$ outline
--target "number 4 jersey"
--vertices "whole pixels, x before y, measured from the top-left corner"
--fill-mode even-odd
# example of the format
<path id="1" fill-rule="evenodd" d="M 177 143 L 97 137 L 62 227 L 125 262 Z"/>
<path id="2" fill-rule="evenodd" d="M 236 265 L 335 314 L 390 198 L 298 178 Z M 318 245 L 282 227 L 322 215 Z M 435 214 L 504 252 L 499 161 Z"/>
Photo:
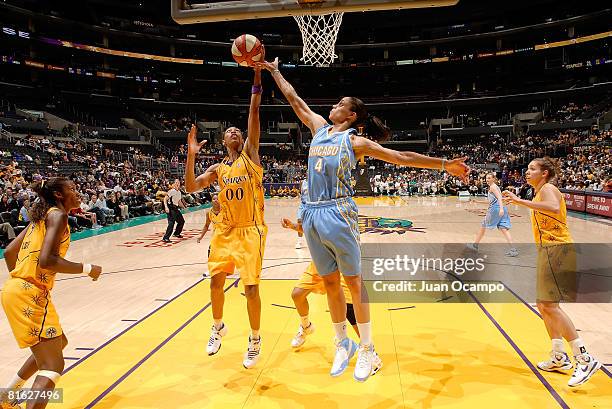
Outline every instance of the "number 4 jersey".
<path id="1" fill-rule="evenodd" d="M 351 172 L 356 162 L 350 138 L 351 134 L 356 132 L 352 128 L 342 132 L 329 133 L 330 125 L 326 124 L 319 129 L 311 142 L 308 161 L 308 202 L 319 202 L 353 196 L 353 191 L 351 185 Z"/>
<path id="2" fill-rule="evenodd" d="M 223 215 L 222 223 L 228 227 L 236 227 L 252 225 L 264 226 L 264 199 L 263 176 L 263 168 L 252 161 L 244 151 L 232 164 L 226 157 L 217 169 L 218 182 L 221 189 L 218 195 Z"/>

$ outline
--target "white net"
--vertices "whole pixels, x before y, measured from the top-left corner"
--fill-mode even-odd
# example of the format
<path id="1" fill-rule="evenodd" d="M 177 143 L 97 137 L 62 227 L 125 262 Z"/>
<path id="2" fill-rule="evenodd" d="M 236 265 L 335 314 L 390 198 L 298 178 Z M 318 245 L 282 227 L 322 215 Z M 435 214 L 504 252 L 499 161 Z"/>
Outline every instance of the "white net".
<path id="1" fill-rule="evenodd" d="M 338 57 L 335 53 L 335 44 L 344 13 L 340 12 L 320 15 L 298 15 L 293 17 L 297 22 L 301 32 L 303 40 L 303 52 L 302 61 L 306 64 L 322 67 L 329 66 Z"/>

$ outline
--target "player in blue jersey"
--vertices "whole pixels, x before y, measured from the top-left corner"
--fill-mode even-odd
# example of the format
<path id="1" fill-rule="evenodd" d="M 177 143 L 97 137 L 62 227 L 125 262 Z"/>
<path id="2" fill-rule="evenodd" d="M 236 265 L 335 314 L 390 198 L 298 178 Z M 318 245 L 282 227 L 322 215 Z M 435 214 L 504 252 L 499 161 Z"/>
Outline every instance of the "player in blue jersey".
<path id="1" fill-rule="evenodd" d="M 358 356 L 353 377 L 358 381 L 365 381 L 372 374 L 374 357 L 369 308 L 366 292 L 362 294 L 361 265 L 357 208 L 352 198 L 353 190 L 350 184 L 351 171 L 358 159 L 367 156 L 398 165 L 441 170 L 466 179 L 471 169 L 465 164 L 466 157 L 449 160 L 429 157 L 412 152 L 400 152 L 382 147 L 378 142 L 389 138 L 390 131 L 381 120 L 368 114 L 364 103 L 356 97 L 345 97 L 335 104 L 329 114 L 330 125 L 325 118 L 313 112 L 298 95 L 290 83 L 284 79 L 278 68 L 278 58 L 273 62 L 264 62 L 259 65 L 268 70 L 300 119 L 311 131 L 313 136 L 310 147 L 308 162 L 308 197 L 304 207 L 302 224 L 307 243 L 317 270 L 324 280 L 331 315 L 336 335 L 336 352 L 330 375 L 339 376 L 346 370 L 350 358 L 358 351 Z M 359 347 L 347 337 L 346 322 L 346 302 L 341 287 L 340 273 L 351 291 L 360 337 Z M 357 136 L 356 126 L 363 126 L 366 137 Z"/>

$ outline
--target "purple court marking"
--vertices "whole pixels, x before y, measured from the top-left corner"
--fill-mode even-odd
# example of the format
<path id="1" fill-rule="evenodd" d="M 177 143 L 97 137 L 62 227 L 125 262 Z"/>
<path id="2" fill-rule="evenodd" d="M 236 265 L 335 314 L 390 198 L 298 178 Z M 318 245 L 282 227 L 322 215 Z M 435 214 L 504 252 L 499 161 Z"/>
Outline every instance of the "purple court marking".
<path id="1" fill-rule="evenodd" d="M 171 302 L 175 300 L 194 287 L 203 281 L 210 278 L 208 277 L 203 277 L 191 286 L 184 290 L 180 293 L 174 297 L 168 302 L 163 304 L 144 317 L 139 321 L 135 323 L 108 340 L 106 342 L 79 361 L 73 365 L 65 369 L 63 373 L 64 375 L 75 367 L 79 365 L 84 361 L 97 352 L 128 331 L 141 322 L 145 320 L 158 311 L 162 308 L 166 306 Z M 291 264 L 303 263 L 301 260 L 300 262 L 284 263 L 263 267 L 262 270 L 270 268 L 284 265 Z M 130 269 L 125 271 L 131 271 Z M 86 275 L 81 277 L 87 277 Z M 197 263 L 191 263 L 194 264 L 199 264 Z"/>
<path id="2" fill-rule="evenodd" d="M 484 313 L 506 339 L 521 358 L 556 400 L 563 409 L 570 409 L 569 405 L 566 403 L 552 386 L 540 373 L 533 365 L 518 346 L 500 325 L 492 316 L 489 312 L 473 294 L 469 290 L 468 293 L 473 298 Z"/>
<path id="3" fill-rule="evenodd" d="M 207 278 L 202 278 L 195 283 L 172 298 L 169 302 L 162 305 L 157 308 L 148 314 L 139 321 L 135 323 L 108 340 L 103 344 L 84 357 L 79 361 L 73 365 L 69 367 L 64 370 L 63 375 L 64 375 L 74 368 L 79 365 L 91 356 L 99 351 L 137 325 L 145 320 L 158 311 L 166 306 L 171 302 L 175 300 L 193 288 L 206 279 Z"/>
<path id="4" fill-rule="evenodd" d="M 138 322 L 138 320 L 134 319 L 123 319 L 120 321 L 125 322 Z"/>
<path id="5" fill-rule="evenodd" d="M 467 292 L 498 330 L 524 362 L 546 388 L 555 399 L 560 406 L 565 409 L 571 409 L 558 393 L 552 386 L 533 365 L 522 351 L 509 335 L 493 317 L 485 307 L 471 291 L 467 291 Z M 439 270 L 451 276 L 455 279 L 462 283 L 464 282 L 458 276 L 451 272 Z M 506 287 L 504 283 L 504 287 Z"/>
<path id="6" fill-rule="evenodd" d="M 542 317 L 540 313 L 528 303 L 519 295 L 515 292 L 508 286 L 504 283 L 505 282 L 500 281 L 501 285 L 502 283 L 506 289 L 507 289 L 518 299 L 525 305 L 540 318 L 542 319 Z M 612 378 L 612 372 L 608 369 L 605 367 L 610 365 L 604 365 L 600 368 L 608 377 Z M 577 331 L 581 331 L 579 330 L 577 329 Z"/>
<path id="7" fill-rule="evenodd" d="M 78 360 L 82 358 L 74 357 L 64 357 L 64 360 Z"/>
<path id="8" fill-rule="evenodd" d="M 85 409 L 91 408 L 98 403 L 132 373 L 144 363 L 177 335 L 202 313 L 204 311 L 211 306 L 211 302 L 209 302 L 176 330 L 143 358 L 118 379 L 109 387 L 85 407 Z M 225 292 L 234 287 L 239 280 L 237 278 L 236 281 L 224 289 Z"/>
<path id="9" fill-rule="evenodd" d="M 75 348 L 75 350 L 91 351 L 92 351 L 96 348 Z"/>
<path id="10" fill-rule="evenodd" d="M 406 307 L 389 308 L 388 311 L 393 311 L 409 309 L 416 308 L 416 306 L 404 306 Z"/>
<path id="11" fill-rule="evenodd" d="M 154 301 L 164 302 L 168 302 L 170 300 L 166 299 L 155 299 Z"/>
<path id="12" fill-rule="evenodd" d="M 187 266 L 192 266 L 206 263 L 195 262 L 197 263 L 191 263 L 171 265 L 158 266 L 139 268 L 124 270 L 120 270 L 112 272 L 103 272 L 100 276 L 104 276 L 131 272 L 149 270 L 163 268 L 167 268 Z M 71 277 L 59 278 L 55 280 L 56 282 L 77 279 L 89 278 L 89 275 L 78 275 Z"/>
<path id="13" fill-rule="evenodd" d="M 274 306 L 288 309 L 296 309 L 295 307 L 289 306 L 278 304 L 273 303 L 270 305 Z"/>

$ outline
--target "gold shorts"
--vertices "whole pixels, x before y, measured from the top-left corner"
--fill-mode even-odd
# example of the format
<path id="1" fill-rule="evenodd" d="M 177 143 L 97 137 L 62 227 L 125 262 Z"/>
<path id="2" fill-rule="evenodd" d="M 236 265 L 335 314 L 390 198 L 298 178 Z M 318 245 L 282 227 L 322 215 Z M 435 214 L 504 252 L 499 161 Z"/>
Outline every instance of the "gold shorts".
<path id="1" fill-rule="evenodd" d="M 544 302 L 576 301 L 577 289 L 577 269 L 576 254 L 573 242 L 568 244 L 562 244 L 543 246 L 538 246 L 537 269 L 537 300 Z"/>
<path id="2" fill-rule="evenodd" d="M 302 275 L 297 284 L 296 288 L 307 290 L 317 294 L 326 294 L 326 291 L 323 278 L 319 275 L 316 269 L 314 262 L 311 261 L 306 270 Z M 352 299 L 350 291 L 343 277 L 341 275 L 341 283 L 344 294 L 345 295 L 346 303 L 352 304 Z"/>
<path id="3" fill-rule="evenodd" d="M 208 259 L 208 269 L 211 277 L 219 273 L 233 274 L 235 269 L 238 269 L 243 285 L 259 285 L 267 233 L 267 226 L 263 225 L 258 226 L 253 226 L 226 228 L 215 228 L 210 245 L 210 251 Z"/>
<path id="4" fill-rule="evenodd" d="M 34 346 L 44 339 L 55 338 L 63 334 L 58 315 L 50 297 L 49 291 L 38 287 L 28 281 L 18 278 L 9 278 L 4 285 L 1 295 L 2 305 L 15 338 L 20 348 L 26 348 Z"/>

